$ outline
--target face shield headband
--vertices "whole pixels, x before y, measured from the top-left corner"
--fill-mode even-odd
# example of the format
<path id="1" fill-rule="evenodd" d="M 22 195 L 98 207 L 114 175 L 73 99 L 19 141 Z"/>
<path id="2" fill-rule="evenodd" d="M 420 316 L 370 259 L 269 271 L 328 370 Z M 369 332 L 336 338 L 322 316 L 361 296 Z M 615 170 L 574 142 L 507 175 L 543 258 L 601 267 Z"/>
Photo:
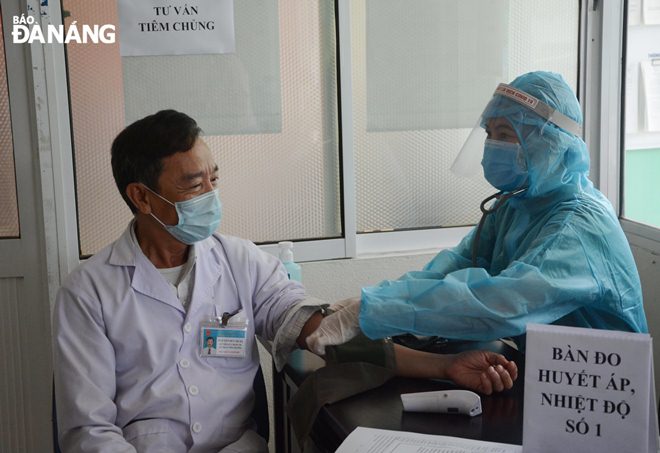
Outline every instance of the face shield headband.
<path id="1" fill-rule="evenodd" d="M 577 137 L 581 137 L 582 133 L 582 127 L 577 122 L 538 99 L 524 92 L 505 84 L 500 83 L 496 89 L 494 95 L 500 95 L 508 98 L 528 108 L 543 118 Z"/>
<path id="2" fill-rule="evenodd" d="M 462 176 L 474 176 L 482 166 L 480 164 L 484 149 L 484 145 L 487 135 L 484 129 L 487 119 L 500 116 L 505 117 L 504 108 L 500 108 L 499 104 L 504 104 L 503 100 L 509 100 L 508 105 L 517 105 L 525 107 L 518 116 L 523 117 L 532 115 L 538 119 L 542 119 L 555 125 L 568 133 L 581 137 L 582 131 L 582 125 L 533 96 L 506 84 L 499 84 L 494 93 L 493 98 L 486 107 L 473 130 L 469 135 L 453 163 L 451 169 L 453 173 Z M 511 124 L 517 130 L 522 130 L 519 124 Z M 510 106 L 505 110 L 512 110 Z"/>

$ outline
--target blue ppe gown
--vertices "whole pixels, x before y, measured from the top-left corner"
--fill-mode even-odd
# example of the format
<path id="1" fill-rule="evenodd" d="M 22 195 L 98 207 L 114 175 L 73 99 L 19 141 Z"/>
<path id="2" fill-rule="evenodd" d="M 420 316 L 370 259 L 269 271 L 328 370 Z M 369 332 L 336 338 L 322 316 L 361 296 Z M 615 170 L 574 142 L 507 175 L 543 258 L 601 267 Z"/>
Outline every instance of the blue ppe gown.
<path id="1" fill-rule="evenodd" d="M 456 248 L 441 251 L 420 271 L 407 273 L 397 280 L 385 281 L 374 287 L 363 288 L 361 298 L 360 327 L 367 336 L 374 339 L 408 333 L 466 340 L 488 340 L 523 335 L 529 322 L 639 332 L 648 332 L 642 301 L 641 285 L 630 248 L 611 205 L 588 178 L 589 157 L 584 140 L 563 130 L 520 105 L 505 98 L 496 99 L 487 106 L 482 119 L 505 116 L 513 126 L 523 148 L 528 171 L 528 187 L 526 191 L 505 201 L 500 208 L 486 218 L 477 250 L 477 267 L 472 266 L 471 251 L 476 229 L 472 230 Z M 582 118 L 579 104 L 571 89 L 557 73 L 535 72 L 518 77 L 511 85 L 537 98 L 581 124 Z"/>

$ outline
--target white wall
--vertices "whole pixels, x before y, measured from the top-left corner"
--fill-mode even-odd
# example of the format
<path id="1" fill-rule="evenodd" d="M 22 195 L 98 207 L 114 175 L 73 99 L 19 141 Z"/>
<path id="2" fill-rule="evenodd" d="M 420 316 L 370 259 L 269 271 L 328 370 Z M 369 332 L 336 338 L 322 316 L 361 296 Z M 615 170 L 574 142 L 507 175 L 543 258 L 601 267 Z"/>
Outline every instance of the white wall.
<path id="1" fill-rule="evenodd" d="M 435 251 L 421 251 L 416 253 L 400 254 L 391 254 L 360 258 L 302 263 L 302 279 L 309 295 L 325 300 L 331 303 L 338 300 L 359 296 L 361 287 L 374 285 L 385 279 L 394 279 L 411 270 L 419 270 L 435 255 Z"/>

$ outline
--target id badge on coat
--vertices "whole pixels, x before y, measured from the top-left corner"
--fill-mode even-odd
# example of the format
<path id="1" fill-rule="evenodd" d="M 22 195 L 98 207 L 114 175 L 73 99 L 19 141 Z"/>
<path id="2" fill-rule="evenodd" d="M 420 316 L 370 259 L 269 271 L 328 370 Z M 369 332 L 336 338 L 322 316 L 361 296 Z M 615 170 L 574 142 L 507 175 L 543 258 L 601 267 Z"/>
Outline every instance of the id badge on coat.
<path id="1" fill-rule="evenodd" d="M 217 317 L 209 318 L 205 321 L 201 323 L 200 334 L 200 355 L 203 357 L 229 357 L 242 358 L 246 357 L 248 321 L 241 311 L 232 314 L 224 313 L 222 317 Z"/>

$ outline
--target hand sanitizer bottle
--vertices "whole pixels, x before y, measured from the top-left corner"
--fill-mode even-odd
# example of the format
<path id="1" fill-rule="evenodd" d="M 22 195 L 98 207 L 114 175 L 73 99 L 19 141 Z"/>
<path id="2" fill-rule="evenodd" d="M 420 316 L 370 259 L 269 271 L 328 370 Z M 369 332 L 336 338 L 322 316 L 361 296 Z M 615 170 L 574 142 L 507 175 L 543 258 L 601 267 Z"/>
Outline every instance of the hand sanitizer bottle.
<path id="1" fill-rule="evenodd" d="M 293 261 L 293 243 L 289 241 L 283 241 L 278 243 L 280 250 L 279 258 L 283 263 L 288 275 L 289 279 L 301 282 L 301 268 L 298 264 Z"/>

